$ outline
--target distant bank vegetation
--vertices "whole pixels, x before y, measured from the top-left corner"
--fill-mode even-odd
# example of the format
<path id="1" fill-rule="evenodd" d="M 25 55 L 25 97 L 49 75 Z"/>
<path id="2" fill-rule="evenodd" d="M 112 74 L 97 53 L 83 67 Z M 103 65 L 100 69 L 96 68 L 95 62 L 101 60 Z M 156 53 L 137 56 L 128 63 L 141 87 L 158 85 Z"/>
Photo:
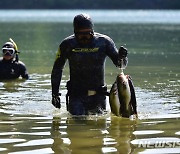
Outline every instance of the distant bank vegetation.
<path id="1" fill-rule="evenodd" d="M 180 9 L 180 0 L 0 0 L 0 9 Z"/>

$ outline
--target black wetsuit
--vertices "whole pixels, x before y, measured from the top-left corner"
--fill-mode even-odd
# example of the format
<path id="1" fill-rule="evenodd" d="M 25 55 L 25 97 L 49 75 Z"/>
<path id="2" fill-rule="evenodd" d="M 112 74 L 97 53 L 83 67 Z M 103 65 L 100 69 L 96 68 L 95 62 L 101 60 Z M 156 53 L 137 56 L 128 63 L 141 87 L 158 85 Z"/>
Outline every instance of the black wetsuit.
<path id="1" fill-rule="evenodd" d="M 20 61 L 16 62 L 18 61 L 11 61 L 11 60 L 9 61 L 5 60 L 2 58 L 0 58 L 0 80 L 15 79 L 20 77 L 21 76 L 23 78 L 27 79 L 29 78 L 28 73 L 27 71 L 24 63 Z"/>
<path id="2" fill-rule="evenodd" d="M 107 56 L 111 59 L 116 66 L 118 65 L 118 51 L 112 39 L 107 36 L 98 33 L 94 33 L 93 41 L 87 45 L 79 44 L 74 35 L 72 35 L 63 40 L 59 47 L 56 58 L 53 68 L 51 77 L 52 89 L 52 94 L 58 95 L 60 82 L 62 77 L 62 71 L 67 59 L 68 59 L 70 71 L 70 81 L 68 86 L 70 91 L 69 95 L 70 95 L 69 109 L 70 113 L 77 115 L 86 114 L 88 110 L 94 110 L 98 112 L 99 108 L 105 109 L 105 96 L 101 95 L 87 96 L 87 90 L 96 90 L 104 86 L 104 72 L 105 60 Z"/>

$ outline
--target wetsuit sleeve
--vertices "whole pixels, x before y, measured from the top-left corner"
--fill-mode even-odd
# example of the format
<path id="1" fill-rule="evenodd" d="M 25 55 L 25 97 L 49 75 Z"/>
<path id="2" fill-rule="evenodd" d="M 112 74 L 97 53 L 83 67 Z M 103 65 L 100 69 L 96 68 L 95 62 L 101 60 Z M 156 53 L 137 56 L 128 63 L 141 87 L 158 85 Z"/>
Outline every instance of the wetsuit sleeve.
<path id="1" fill-rule="evenodd" d="M 56 58 L 54 63 L 51 75 L 51 82 L 52 90 L 52 94 L 57 95 L 59 94 L 59 88 L 62 77 L 63 68 L 64 68 L 67 58 L 66 48 L 67 50 L 65 43 L 62 42 L 59 47 L 58 50 L 57 55 L 56 53 Z"/>
<path id="2" fill-rule="evenodd" d="M 111 38 L 107 37 L 106 44 L 106 52 L 107 56 L 111 59 L 116 66 L 120 65 L 118 63 L 118 50 L 116 46 L 115 45 L 115 44 Z"/>
<path id="3" fill-rule="evenodd" d="M 21 77 L 25 79 L 29 79 L 29 77 L 26 67 L 24 63 L 20 61 L 19 64 L 20 69 L 20 73 Z"/>

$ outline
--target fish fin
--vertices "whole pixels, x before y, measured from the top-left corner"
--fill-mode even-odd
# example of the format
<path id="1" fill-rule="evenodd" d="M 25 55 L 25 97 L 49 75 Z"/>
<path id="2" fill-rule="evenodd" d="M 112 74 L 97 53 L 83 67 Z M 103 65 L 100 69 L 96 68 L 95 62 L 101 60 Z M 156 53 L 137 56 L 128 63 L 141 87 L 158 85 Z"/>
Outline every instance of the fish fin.
<path id="1" fill-rule="evenodd" d="M 137 104 L 135 92 L 134 86 L 132 80 L 130 76 L 128 76 L 128 80 L 130 89 L 131 95 L 130 105 L 132 106 L 133 114 L 137 114 Z"/>

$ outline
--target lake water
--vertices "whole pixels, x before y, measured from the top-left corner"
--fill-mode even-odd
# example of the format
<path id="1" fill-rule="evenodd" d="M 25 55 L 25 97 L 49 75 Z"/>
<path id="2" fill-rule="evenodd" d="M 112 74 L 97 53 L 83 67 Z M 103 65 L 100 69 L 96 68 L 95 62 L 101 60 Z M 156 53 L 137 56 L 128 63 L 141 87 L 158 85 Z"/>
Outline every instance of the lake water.
<path id="1" fill-rule="evenodd" d="M 88 153 L 120 153 L 124 154 L 135 153 L 180 153 L 180 129 L 179 125 L 180 111 L 180 68 L 180 11 L 147 11 L 139 10 L 135 11 L 101 10 L 69 10 L 60 11 L 56 10 L 34 10 L 29 11 L 25 10 L 0 10 L 0 44 L 3 45 L 10 37 L 14 39 L 21 51 L 20 58 L 26 65 L 30 75 L 30 79 L 26 81 L 18 80 L 0 82 L 0 153 L 22 154 L 37 153 Z M 135 120 L 116 117 L 110 113 L 109 105 L 107 105 L 107 113 L 101 116 L 92 116 L 75 118 L 67 113 L 65 103 L 65 96 L 66 92 L 65 85 L 69 77 L 68 64 L 65 68 L 61 85 L 62 89 L 62 108 L 59 110 L 54 108 L 51 104 L 51 91 L 50 76 L 56 52 L 59 44 L 63 38 L 73 33 L 72 22 L 74 15 L 81 12 L 87 12 L 93 17 L 95 24 L 95 31 L 109 35 L 114 41 L 118 47 L 125 45 L 129 51 L 128 57 L 130 62 L 124 73 L 131 75 L 134 83 L 137 97 L 139 119 Z M 106 82 L 109 89 L 119 71 L 108 58 L 106 64 Z"/>

